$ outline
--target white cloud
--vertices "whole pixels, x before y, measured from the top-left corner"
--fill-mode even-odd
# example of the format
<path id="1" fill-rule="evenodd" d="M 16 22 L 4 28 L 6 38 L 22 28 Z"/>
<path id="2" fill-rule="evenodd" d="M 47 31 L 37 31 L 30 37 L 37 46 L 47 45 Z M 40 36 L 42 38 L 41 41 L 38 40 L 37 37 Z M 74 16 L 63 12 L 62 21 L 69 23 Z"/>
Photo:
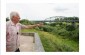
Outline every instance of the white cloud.
<path id="1" fill-rule="evenodd" d="M 60 3 L 59 4 L 55 3 L 40 3 L 42 4 L 38 3 L 26 4 L 13 3 L 12 5 L 12 3 L 8 3 L 6 6 L 6 13 L 8 17 L 11 11 L 15 11 L 19 12 L 20 15 L 22 19 L 25 19 L 26 18 L 30 20 L 43 20 L 49 17 L 54 16 L 79 16 L 78 12 L 79 12 L 78 8 L 79 10 L 78 5 L 77 3 L 69 3 L 71 4 L 67 3 L 62 3 L 64 4 Z"/>

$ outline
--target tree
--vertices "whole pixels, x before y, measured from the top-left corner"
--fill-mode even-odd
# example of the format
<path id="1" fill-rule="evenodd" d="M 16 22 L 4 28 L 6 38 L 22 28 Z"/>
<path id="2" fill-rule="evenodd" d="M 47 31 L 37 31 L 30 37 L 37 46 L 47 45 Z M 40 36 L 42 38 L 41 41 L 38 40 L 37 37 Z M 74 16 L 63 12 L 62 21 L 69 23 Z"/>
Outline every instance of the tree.
<path id="1" fill-rule="evenodd" d="M 9 17 L 7 17 L 6 20 L 6 22 L 9 21 Z"/>
<path id="2" fill-rule="evenodd" d="M 58 22 L 59 22 L 59 18 L 56 18 L 55 21 Z"/>
<path id="3" fill-rule="evenodd" d="M 26 19 L 22 19 L 21 21 L 20 19 L 20 23 L 26 25 L 31 24 L 31 22 L 30 21 Z"/>

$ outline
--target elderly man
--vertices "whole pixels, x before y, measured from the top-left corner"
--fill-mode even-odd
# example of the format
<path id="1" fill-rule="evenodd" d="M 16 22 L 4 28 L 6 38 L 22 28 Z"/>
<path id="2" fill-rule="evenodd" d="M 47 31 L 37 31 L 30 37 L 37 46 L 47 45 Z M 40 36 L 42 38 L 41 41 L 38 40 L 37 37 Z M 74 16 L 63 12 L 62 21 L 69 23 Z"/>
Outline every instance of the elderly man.
<path id="1" fill-rule="evenodd" d="M 6 51 L 9 52 L 20 52 L 19 47 L 19 37 L 18 37 L 21 29 L 24 28 L 29 28 L 27 29 L 32 28 L 39 26 L 42 26 L 42 24 L 28 25 L 28 26 L 20 24 L 19 22 L 20 18 L 19 14 L 16 12 L 11 12 L 10 15 L 11 20 L 6 23 Z"/>

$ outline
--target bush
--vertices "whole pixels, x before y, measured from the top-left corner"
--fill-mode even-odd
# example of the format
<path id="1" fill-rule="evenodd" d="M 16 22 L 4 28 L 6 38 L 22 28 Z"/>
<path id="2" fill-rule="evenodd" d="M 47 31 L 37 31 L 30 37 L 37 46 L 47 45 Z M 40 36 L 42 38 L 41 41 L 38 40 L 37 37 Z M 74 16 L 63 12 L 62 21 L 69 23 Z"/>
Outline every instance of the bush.
<path id="1" fill-rule="evenodd" d="M 53 27 L 49 26 L 44 26 L 42 27 L 43 31 L 50 32 L 53 30 Z"/>
<path id="2" fill-rule="evenodd" d="M 76 41 L 79 41 L 79 29 L 77 28 L 76 30 L 72 31 L 69 32 L 69 36 L 71 40 L 72 39 Z"/>
<path id="3" fill-rule="evenodd" d="M 59 35 L 62 36 L 62 38 L 67 38 L 67 39 L 71 39 L 72 40 L 78 41 L 79 40 L 79 28 L 78 27 L 74 27 L 73 25 L 68 25 L 68 26 L 64 27 L 64 25 L 61 26 L 58 26 L 56 27 L 56 26 L 54 27 L 46 25 L 42 27 L 36 27 L 36 30 L 45 31 L 45 32 L 48 32 L 54 35 Z M 63 27 L 62 26 L 63 26 Z M 64 27 L 64 28 L 63 27 Z"/>
<path id="4" fill-rule="evenodd" d="M 20 23 L 26 25 L 28 25 L 32 23 L 30 21 L 26 19 L 22 19 L 21 21 L 20 19 Z"/>
<path id="5" fill-rule="evenodd" d="M 68 35 L 69 34 L 68 31 L 67 31 L 64 29 L 60 29 L 58 32 L 59 35 L 64 36 Z"/>
<path id="6" fill-rule="evenodd" d="M 75 26 L 71 25 L 67 25 L 66 28 L 67 31 L 72 31 L 76 29 Z"/>
<path id="7" fill-rule="evenodd" d="M 78 52 L 79 51 L 79 47 L 78 43 L 72 40 L 70 40 L 66 38 L 64 40 L 62 37 L 64 36 L 55 35 L 51 34 L 48 32 L 40 31 L 33 29 L 29 30 L 31 29 L 27 30 L 29 29 L 25 29 L 25 30 L 22 31 L 25 32 L 37 32 L 39 35 L 42 42 L 42 44 L 46 52 L 68 52 L 71 51 L 71 52 L 75 51 L 73 52 L 77 51 Z M 60 37 L 61 37 L 62 38 L 60 38 Z"/>
<path id="8" fill-rule="evenodd" d="M 52 27 L 56 26 L 56 23 L 51 23 L 50 26 L 54 26 Z"/>
<path id="9" fill-rule="evenodd" d="M 6 19 L 6 22 L 10 20 L 8 16 Z"/>

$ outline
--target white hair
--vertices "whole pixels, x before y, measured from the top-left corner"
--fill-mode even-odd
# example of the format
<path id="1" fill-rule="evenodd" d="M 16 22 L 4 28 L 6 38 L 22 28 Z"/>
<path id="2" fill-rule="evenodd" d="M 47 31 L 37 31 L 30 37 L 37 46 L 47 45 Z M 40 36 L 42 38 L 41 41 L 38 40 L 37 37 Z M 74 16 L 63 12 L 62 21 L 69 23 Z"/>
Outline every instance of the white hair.
<path id="1" fill-rule="evenodd" d="M 20 15 L 16 12 L 11 12 L 10 15 L 11 20 L 13 16 L 15 16 Z"/>

